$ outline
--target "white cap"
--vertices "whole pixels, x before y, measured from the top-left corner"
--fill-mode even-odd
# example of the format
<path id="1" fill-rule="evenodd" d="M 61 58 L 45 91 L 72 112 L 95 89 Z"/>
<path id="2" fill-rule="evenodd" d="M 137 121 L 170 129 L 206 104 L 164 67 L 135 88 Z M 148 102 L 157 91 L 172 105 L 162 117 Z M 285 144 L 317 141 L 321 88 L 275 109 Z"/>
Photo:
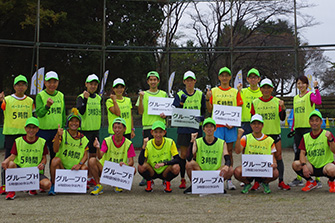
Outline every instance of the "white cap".
<path id="1" fill-rule="evenodd" d="M 254 121 L 258 121 L 262 123 L 264 123 L 262 116 L 258 114 L 256 114 L 252 116 L 251 119 L 250 123 L 252 123 Z"/>
<path id="2" fill-rule="evenodd" d="M 191 71 L 188 71 L 184 73 L 183 81 L 184 80 L 185 80 L 189 77 L 190 77 L 195 80 L 196 80 L 195 74 Z"/>
<path id="3" fill-rule="evenodd" d="M 119 78 L 115 79 L 113 83 L 113 87 L 114 87 L 119 84 L 123 85 L 124 87 L 125 85 L 125 83 L 123 79 Z"/>
<path id="4" fill-rule="evenodd" d="M 86 84 L 87 83 L 94 81 L 98 81 L 96 82 L 100 83 L 98 76 L 94 74 L 92 74 L 88 76 L 86 80 Z"/>
<path id="5" fill-rule="evenodd" d="M 47 81 L 51 79 L 54 79 L 59 80 L 58 75 L 57 73 L 53 71 L 50 71 L 46 73 L 45 77 L 45 81 Z"/>
<path id="6" fill-rule="evenodd" d="M 272 87 L 273 89 L 273 85 L 271 80 L 267 78 L 265 79 L 263 79 L 260 84 L 260 87 L 263 87 L 264 85 L 268 85 Z"/>

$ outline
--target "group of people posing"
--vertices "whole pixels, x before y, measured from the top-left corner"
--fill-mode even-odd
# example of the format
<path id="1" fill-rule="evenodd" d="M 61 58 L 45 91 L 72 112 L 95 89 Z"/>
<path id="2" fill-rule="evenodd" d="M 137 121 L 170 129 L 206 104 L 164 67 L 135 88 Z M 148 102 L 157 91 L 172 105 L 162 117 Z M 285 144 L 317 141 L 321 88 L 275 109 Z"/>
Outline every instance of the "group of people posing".
<path id="1" fill-rule="evenodd" d="M 177 93 L 173 101 L 173 106 L 177 108 L 199 110 L 201 115 L 196 118 L 200 128 L 178 127 L 177 131 L 178 137 L 176 143 L 166 135 L 166 114 L 152 115 L 148 114 L 149 97 L 168 97 L 166 92 L 158 89 L 160 77 L 156 71 L 149 72 L 146 77 L 149 90 L 140 91 L 136 106 L 142 118 L 143 133 L 143 145 L 139 155 L 137 171 L 143 178 L 139 186 L 146 186 L 145 191 L 152 192 L 153 179 L 159 178 L 163 180 L 164 192 L 171 193 L 171 181 L 180 174 L 181 180 L 179 187 L 185 194 L 192 193 L 192 186 L 187 187 L 185 172 L 191 181 L 193 170 L 220 170 L 220 174 L 226 181 L 227 190 L 237 189 L 231 179 L 233 175 L 243 186 L 242 193 L 247 193 L 251 190 L 257 190 L 262 186 L 265 193 L 271 193 L 269 182 L 279 179 L 278 189 L 287 190 L 294 186 L 303 186 L 302 177 L 307 181 L 302 190 L 307 192 L 322 185 L 318 177 L 324 176 L 329 178 L 329 192 L 335 192 L 335 169 L 333 153 L 335 153 L 334 137 L 331 132 L 321 129 L 322 119 L 321 113 L 315 110 L 315 104 L 321 104 L 321 97 L 318 88 L 318 83 L 314 82 L 315 93 L 308 92 L 308 79 L 304 76 L 298 77 L 296 81 L 300 94 L 294 97 L 294 122 L 290 136 L 294 135 L 295 155 L 292 166 L 298 177 L 288 184 L 284 183 L 284 165 L 282 157 L 280 121 L 285 120 L 286 113 L 284 101 L 272 96 L 274 87 L 270 79 L 261 79 L 258 69 L 253 68 L 249 71 L 246 79 L 250 86 L 244 89 L 240 83 L 237 89 L 230 87 L 231 73 L 230 68 L 224 67 L 219 70 L 218 77 L 220 85 L 204 93 L 195 89 L 196 75 L 191 71 L 184 72 L 183 81 L 185 88 Z M 21 74 L 14 79 L 14 94 L 6 96 L 1 92 L 0 97 L 1 107 L 4 113 L 5 159 L 2 163 L 2 169 L 13 168 L 36 167 L 40 170 L 40 188 L 50 195 L 56 195 L 54 188 L 56 169 L 88 170 L 88 188 L 91 184 L 94 188 L 90 193 L 95 196 L 103 193 L 103 186 L 99 183 L 105 160 L 123 165 L 134 166 L 135 151 L 131 140 L 135 135 L 132 113 L 132 104 L 130 98 L 124 96 L 126 84 L 122 78 L 113 80 L 112 93 L 106 103 L 108 114 L 108 136 L 99 144 L 99 132 L 101 125 L 101 97 L 96 93 L 100 80 L 94 73 L 88 76 L 85 83 L 86 90 L 77 97 L 76 108 L 72 109 L 70 115 L 66 117 L 64 95 L 57 90 L 59 82 L 58 74 L 52 70 L 45 74 L 45 89 L 36 95 L 35 105 L 32 98 L 25 95 L 28 85 L 27 79 Z M 273 155 L 273 178 L 257 178 L 243 177 L 241 165 L 233 169 L 233 148 L 235 153 Z M 228 125 L 219 125 L 210 117 L 206 118 L 206 111 L 212 113 L 214 104 L 242 107 L 242 128 Z M 2 184 L 0 193 L 5 195 L 8 200 L 15 198 L 15 192 L 6 190 L 5 186 L 4 171 L 2 171 Z M 50 181 L 44 174 L 48 152 L 50 156 Z M 123 189 L 114 187 L 115 192 L 121 193 Z M 29 191 L 29 195 L 36 195 L 37 191 Z M 33 116 L 34 109 L 36 118 Z M 310 177 L 315 175 L 316 179 Z"/>

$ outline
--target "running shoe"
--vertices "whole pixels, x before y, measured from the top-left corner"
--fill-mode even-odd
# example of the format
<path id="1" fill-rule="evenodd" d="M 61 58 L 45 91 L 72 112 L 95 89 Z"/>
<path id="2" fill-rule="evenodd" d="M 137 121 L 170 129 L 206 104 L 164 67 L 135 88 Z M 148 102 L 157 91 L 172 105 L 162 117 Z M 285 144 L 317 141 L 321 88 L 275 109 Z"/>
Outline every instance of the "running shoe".
<path id="1" fill-rule="evenodd" d="M 243 190 L 241 190 L 241 193 L 246 194 L 247 194 L 252 186 L 250 183 L 249 184 L 245 184 Z"/>
<path id="2" fill-rule="evenodd" d="M 304 186 L 303 181 L 301 180 L 299 180 L 296 178 L 288 184 L 290 187 L 303 186 Z"/>
<path id="3" fill-rule="evenodd" d="M 307 181 L 305 187 L 304 186 L 301 190 L 306 192 L 310 191 L 315 188 L 317 187 L 317 182 L 315 181 L 311 182 L 313 181 Z"/>
<path id="4" fill-rule="evenodd" d="M 145 190 L 147 192 L 152 192 L 153 191 L 152 186 L 152 181 L 150 180 L 151 181 L 146 181 L 147 188 L 146 186 Z"/>
<path id="5" fill-rule="evenodd" d="M 329 188 L 329 192 L 331 193 L 335 193 L 335 181 L 330 181 L 328 182 Z"/>
<path id="6" fill-rule="evenodd" d="M 255 191 L 259 189 L 260 185 L 258 181 L 255 181 L 255 182 L 251 189 L 253 191 Z"/>
<path id="7" fill-rule="evenodd" d="M 123 192 L 123 189 L 122 188 L 114 187 L 114 191 L 117 193 L 119 193 Z"/>
<path id="8" fill-rule="evenodd" d="M 317 188 L 322 188 L 322 184 L 319 177 L 316 177 L 315 180 L 317 183 Z"/>
<path id="9" fill-rule="evenodd" d="M 242 182 L 240 183 L 240 187 L 244 187 L 245 184 Z"/>
<path id="10" fill-rule="evenodd" d="M 165 186 L 164 191 L 164 192 L 169 193 L 171 193 L 172 192 L 171 185 L 170 181 L 165 181 L 164 188 Z"/>
<path id="11" fill-rule="evenodd" d="M 8 192 L 6 198 L 6 200 L 14 200 L 16 196 L 15 192 Z"/>
<path id="12" fill-rule="evenodd" d="M 264 183 L 262 182 L 261 184 L 264 190 L 264 193 L 267 194 L 271 193 L 271 191 L 269 187 L 269 184 L 268 183 Z"/>
<path id="13" fill-rule="evenodd" d="M 236 190 L 236 186 L 233 184 L 231 180 L 227 180 L 227 189 L 230 190 Z"/>
<path id="14" fill-rule="evenodd" d="M 55 196 L 56 194 L 54 190 L 54 185 L 53 183 L 48 193 L 48 195 L 52 195 Z"/>
<path id="15" fill-rule="evenodd" d="M 31 190 L 27 193 L 32 196 L 37 195 L 37 191 L 35 190 Z"/>
<path id="16" fill-rule="evenodd" d="M 181 182 L 179 186 L 180 189 L 185 189 L 186 187 L 186 180 L 185 179 L 181 179 Z"/>
<path id="17" fill-rule="evenodd" d="M 100 184 L 98 184 L 94 187 L 93 192 L 92 190 L 90 194 L 93 195 L 99 195 L 103 193 L 103 186 Z"/>
<path id="18" fill-rule="evenodd" d="M 87 181 L 87 185 L 90 186 L 96 186 L 97 185 L 96 181 L 92 178 L 91 179 Z"/>
<path id="19" fill-rule="evenodd" d="M 281 181 L 278 185 L 278 189 L 285 190 L 290 190 L 290 186 L 285 184 L 284 181 Z"/>
<path id="20" fill-rule="evenodd" d="M 2 195 L 6 195 L 5 185 L 2 185 L 0 188 L 0 194 Z"/>
<path id="21" fill-rule="evenodd" d="M 147 182 L 143 177 L 141 181 L 139 184 L 139 186 L 144 186 L 148 183 Z"/>
<path id="22" fill-rule="evenodd" d="M 192 186 L 189 186 L 186 190 L 185 189 L 183 193 L 186 194 L 192 194 Z"/>

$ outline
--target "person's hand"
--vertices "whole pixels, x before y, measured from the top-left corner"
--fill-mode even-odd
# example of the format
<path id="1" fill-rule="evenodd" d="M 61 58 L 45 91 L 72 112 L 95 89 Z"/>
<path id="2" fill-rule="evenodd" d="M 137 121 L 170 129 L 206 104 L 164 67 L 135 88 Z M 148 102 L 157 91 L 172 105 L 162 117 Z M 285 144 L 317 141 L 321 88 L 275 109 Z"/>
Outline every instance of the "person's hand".
<path id="1" fill-rule="evenodd" d="M 83 93 L 84 98 L 88 99 L 88 98 L 90 94 L 89 92 L 85 90 Z"/>
<path id="2" fill-rule="evenodd" d="M 282 109 L 284 110 L 285 108 L 284 101 L 283 100 L 279 100 L 279 104 Z"/>
<path id="3" fill-rule="evenodd" d="M 325 136 L 326 136 L 328 140 L 332 140 L 333 139 L 332 135 L 330 131 L 326 131 Z"/>
<path id="4" fill-rule="evenodd" d="M 3 101 L 5 96 L 4 92 L 3 90 L 0 94 L 0 102 L 2 102 Z"/>
<path id="5" fill-rule="evenodd" d="M 72 170 L 79 170 L 80 169 L 82 165 L 78 164 L 74 165 L 71 169 Z"/>
<path id="6" fill-rule="evenodd" d="M 277 168 L 277 163 L 273 163 L 271 166 L 271 167 L 276 168 Z"/>
<path id="7" fill-rule="evenodd" d="M 159 163 L 155 164 L 155 169 L 157 169 L 165 165 L 164 163 Z"/>
<path id="8" fill-rule="evenodd" d="M 160 117 L 164 119 L 166 118 L 166 115 L 163 113 L 162 114 L 161 112 Z"/>
<path id="9" fill-rule="evenodd" d="M 186 99 L 187 99 L 187 95 L 183 94 L 181 95 L 181 99 L 180 103 L 185 103 Z"/>
<path id="10" fill-rule="evenodd" d="M 195 142 L 196 138 L 197 140 L 198 132 L 194 133 L 191 133 L 191 138 L 190 142 L 192 143 Z"/>
<path id="11" fill-rule="evenodd" d="M 97 138 L 96 136 L 95 139 L 93 143 L 93 146 L 98 149 L 100 149 L 100 143 Z"/>
<path id="12" fill-rule="evenodd" d="M 219 175 L 222 177 L 223 177 L 225 172 L 228 172 L 229 168 L 226 164 L 221 170 Z"/>
<path id="13" fill-rule="evenodd" d="M 212 93 L 211 90 L 207 89 L 206 96 L 207 101 L 208 100 L 212 97 Z"/>
<path id="14" fill-rule="evenodd" d="M 147 143 L 149 140 L 149 138 L 147 137 L 143 139 L 143 147 L 141 148 L 146 148 Z"/>
<path id="15" fill-rule="evenodd" d="M 39 170 L 43 170 L 45 168 L 45 164 L 44 164 L 41 163 L 37 166 Z"/>
<path id="16" fill-rule="evenodd" d="M 131 133 L 131 138 L 132 140 L 135 136 L 135 130 L 132 130 Z"/>
<path id="17" fill-rule="evenodd" d="M 241 138 L 244 132 L 245 131 L 241 128 L 238 128 L 238 138 Z"/>
<path id="18" fill-rule="evenodd" d="M 203 121 L 204 121 L 204 117 L 202 116 L 195 116 L 195 121 L 199 123 Z"/>
<path id="19" fill-rule="evenodd" d="M 145 92 L 144 91 L 140 91 L 139 94 L 140 98 L 143 99 Z"/>
<path id="20" fill-rule="evenodd" d="M 315 81 L 313 82 L 314 88 L 317 87 L 318 87 L 318 81 Z"/>
<path id="21" fill-rule="evenodd" d="M 311 173 L 310 172 L 307 166 L 308 165 L 304 165 L 302 168 L 303 172 L 303 175 L 307 178 L 309 178 Z"/>
<path id="22" fill-rule="evenodd" d="M 237 86 L 237 90 L 240 91 L 241 91 L 243 86 L 242 83 L 239 83 Z"/>
<path id="23" fill-rule="evenodd" d="M 227 123 L 224 125 L 223 126 L 229 129 L 231 129 L 235 126 L 228 125 Z"/>
<path id="24" fill-rule="evenodd" d="M 8 164 L 9 164 L 6 160 L 4 161 L 3 161 L 1 165 L 4 170 L 6 170 L 8 168 Z"/>
<path id="25" fill-rule="evenodd" d="M 47 101 L 46 105 L 49 107 L 51 107 L 51 105 L 55 102 L 50 98 L 48 98 Z"/>
<path id="26" fill-rule="evenodd" d="M 119 165 L 122 166 L 126 164 L 124 162 L 120 162 Z"/>
<path id="27" fill-rule="evenodd" d="M 57 132 L 58 136 L 62 136 L 64 131 L 63 128 L 60 127 L 60 124 L 58 124 L 58 128 Z"/>
<path id="28" fill-rule="evenodd" d="M 292 131 L 289 133 L 288 133 L 287 137 L 290 138 L 294 137 L 295 133 L 294 129 L 293 131 Z"/>
<path id="29" fill-rule="evenodd" d="M 116 95 L 115 94 L 111 94 L 110 97 L 114 103 L 116 100 Z"/>

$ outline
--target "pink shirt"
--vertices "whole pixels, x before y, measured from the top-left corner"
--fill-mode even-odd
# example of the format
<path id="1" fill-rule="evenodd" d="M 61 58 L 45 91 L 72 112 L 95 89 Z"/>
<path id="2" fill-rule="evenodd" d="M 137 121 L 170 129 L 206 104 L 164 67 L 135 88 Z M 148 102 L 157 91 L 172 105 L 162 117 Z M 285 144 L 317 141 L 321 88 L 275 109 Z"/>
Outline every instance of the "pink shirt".
<path id="1" fill-rule="evenodd" d="M 134 144 L 131 144 L 128 150 L 127 155 L 128 158 L 134 157 L 136 156 L 135 151 L 133 145 Z M 113 141 L 115 146 L 118 148 L 120 148 L 123 144 L 125 141 L 125 137 L 123 137 L 122 142 L 119 144 L 118 145 L 115 141 L 115 137 L 113 134 L 112 139 Z M 101 151 L 105 153 L 107 152 L 108 148 L 106 143 L 104 139 L 101 147 Z"/>

